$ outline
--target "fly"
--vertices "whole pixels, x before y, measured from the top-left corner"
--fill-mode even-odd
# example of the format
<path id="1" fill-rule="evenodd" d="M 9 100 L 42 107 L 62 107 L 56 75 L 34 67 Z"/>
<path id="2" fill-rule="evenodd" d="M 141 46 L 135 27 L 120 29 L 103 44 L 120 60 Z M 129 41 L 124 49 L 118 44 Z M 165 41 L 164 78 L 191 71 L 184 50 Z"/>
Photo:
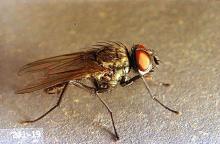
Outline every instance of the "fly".
<path id="1" fill-rule="evenodd" d="M 61 101 L 66 90 L 69 84 L 72 84 L 78 87 L 88 90 L 94 94 L 106 108 L 110 115 L 114 132 L 116 139 L 119 139 L 119 135 L 118 135 L 114 120 L 112 111 L 105 101 L 99 96 L 99 94 L 107 91 L 119 84 L 123 87 L 130 84 L 139 79 L 142 79 L 149 94 L 154 101 L 158 102 L 161 106 L 170 111 L 176 114 L 179 114 L 179 112 L 168 107 L 161 102 L 153 95 L 147 82 L 145 78 L 150 78 L 152 73 L 159 63 L 159 58 L 155 55 L 154 51 L 148 48 L 141 44 L 137 44 L 132 46 L 130 52 L 124 44 L 120 42 L 109 41 L 107 42 L 100 42 L 90 47 L 91 49 L 87 51 L 68 54 L 57 56 L 36 61 L 23 66 L 18 73 L 20 75 L 28 73 L 43 73 L 43 76 L 27 85 L 23 88 L 16 91 L 17 94 L 21 94 L 28 93 L 42 89 L 48 94 L 52 94 L 56 93 L 60 96 L 56 104 L 46 112 L 40 116 L 32 120 L 23 121 L 23 123 L 30 123 L 38 121 L 44 117 L 60 105 Z M 95 86 L 89 86 L 82 82 L 83 79 L 87 79 L 91 81 Z M 128 80 L 128 75 L 132 69 L 137 75 L 129 79 Z"/>

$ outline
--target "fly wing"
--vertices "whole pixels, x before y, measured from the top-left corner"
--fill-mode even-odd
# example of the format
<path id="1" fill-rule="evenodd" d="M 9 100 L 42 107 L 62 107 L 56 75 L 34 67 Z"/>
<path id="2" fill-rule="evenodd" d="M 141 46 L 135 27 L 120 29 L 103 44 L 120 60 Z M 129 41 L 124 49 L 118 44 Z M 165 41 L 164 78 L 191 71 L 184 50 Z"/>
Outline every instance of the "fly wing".
<path id="1" fill-rule="evenodd" d="M 42 77 L 39 77 L 39 80 L 33 82 L 23 88 L 16 91 L 16 93 L 22 94 L 23 93 L 27 93 L 46 88 L 51 87 L 55 85 L 73 80 L 81 79 L 87 77 L 87 76 L 97 72 L 102 72 L 104 73 L 108 71 L 108 69 L 104 67 L 101 66 L 96 60 L 96 55 L 97 49 L 94 49 L 94 50 L 83 52 L 69 54 L 53 57 L 37 61 L 30 63 L 22 67 L 18 73 L 20 75 L 26 74 L 27 73 L 31 73 L 40 72 L 44 74 Z"/>
<path id="2" fill-rule="evenodd" d="M 84 55 L 92 53 L 93 52 L 78 52 L 80 53 L 64 54 L 66 55 L 57 56 L 40 60 L 24 65 L 19 71 L 18 74 L 21 75 L 28 73 L 37 72 L 44 72 L 45 74 L 52 70 L 58 69 L 68 65 L 71 62 L 76 60 L 81 60 Z"/>

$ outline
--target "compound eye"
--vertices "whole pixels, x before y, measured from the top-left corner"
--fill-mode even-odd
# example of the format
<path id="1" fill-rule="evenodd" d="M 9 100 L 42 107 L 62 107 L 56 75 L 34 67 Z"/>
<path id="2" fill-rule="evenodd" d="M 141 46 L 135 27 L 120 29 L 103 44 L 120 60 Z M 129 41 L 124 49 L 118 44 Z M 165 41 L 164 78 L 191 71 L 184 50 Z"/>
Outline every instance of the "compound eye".
<path id="1" fill-rule="evenodd" d="M 145 71 L 147 70 L 150 64 L 150 58 L 148 54 L 143 50 L 136 50 L 135 55 L 136 59 L 136 63 L 138 67 L 139 70 L 144 72 Z"/>

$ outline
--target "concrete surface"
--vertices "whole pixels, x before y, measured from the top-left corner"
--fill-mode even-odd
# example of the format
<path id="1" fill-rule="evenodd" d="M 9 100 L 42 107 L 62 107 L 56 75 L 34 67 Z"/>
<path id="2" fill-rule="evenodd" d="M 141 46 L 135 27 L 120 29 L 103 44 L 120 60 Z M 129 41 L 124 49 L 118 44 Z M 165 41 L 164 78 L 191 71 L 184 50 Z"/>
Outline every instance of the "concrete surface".
<path id="1" fill-rule="evenodd" d="M 34 1 L 20 0 L 12 0 L 10 1 L 0 1 L 0 78 L 1 82 L 0 95 L 0 129 L 23 128 L 43 128 L 45 143 L 98 143 L 102 144 L 113 143 L 123 144 L 128 143 L 152 144 L 157 143 L 220 143 L 220 44 L 220 0 L 188 0 L 184 1 L 174 0 L 162 1 L 158 0 L 136 1 L 96 1 L 88 0 L 81 1 L 67 0 L 63 1 L 45 0 Z M 111 134 L 113 130 L 106 110 L 95 97 L 90 96 L 87 92 L 71 86 L 67 92 L 61 106 L 42 120 L 33 124 L 22 125 L 17 122 L 24 119 L 33 118 L 41 114 L 56 102 L 56 96 L 45 96 L 41 91 L 23 95 L 14 94 L 15 89 L 27 82 L 27 78 L 17 78 L 16 72 L 22 65 L 35 60 L 52 56 L 79 51 L 97 41 L 117 40 L 130 45 L 134 43 L 143 43 L 156 50 L 163 63 L 154 75 L 156 80 L 169 82 L 173 85 L 169 88 L 159 87 L 151 84 L 152 89 L 165 104 L 182 112 L 180 117 L 167 111 L 150 99 L 141 80 L 126 88 L 118 87 L 110 93 L 104 94 L 103 97 L 113 110 L 120 140 L 115 142 Z"/>

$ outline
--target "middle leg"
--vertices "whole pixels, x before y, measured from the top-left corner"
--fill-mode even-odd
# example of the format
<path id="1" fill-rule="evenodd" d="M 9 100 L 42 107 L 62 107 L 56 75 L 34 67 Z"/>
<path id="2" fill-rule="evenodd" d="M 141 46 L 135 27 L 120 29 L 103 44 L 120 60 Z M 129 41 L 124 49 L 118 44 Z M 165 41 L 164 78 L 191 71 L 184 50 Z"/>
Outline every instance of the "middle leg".
<path id="1" fill-rule="evenodd" d="M 92 91 L 95 95 L 105 107 L 110 115 L 112 123 L 113 129 L 114 129 L 115 137 L 118 141 L 119 137 L 115 126 L 115 122 L 114 120 L 112 111 L 108 105 L 99 95 L 99 93 L 102 93 L 108 90 L 110 88 L 108 87 L 98 87 L 101 86 L 97 83 L 98 82 L 94 80 L 93 82 L 94 82 L 95 87 L 91 87 L 84 84 L 78 81 L 73 83 L 76 86 L 87 90 L 91 92 Z"/>

